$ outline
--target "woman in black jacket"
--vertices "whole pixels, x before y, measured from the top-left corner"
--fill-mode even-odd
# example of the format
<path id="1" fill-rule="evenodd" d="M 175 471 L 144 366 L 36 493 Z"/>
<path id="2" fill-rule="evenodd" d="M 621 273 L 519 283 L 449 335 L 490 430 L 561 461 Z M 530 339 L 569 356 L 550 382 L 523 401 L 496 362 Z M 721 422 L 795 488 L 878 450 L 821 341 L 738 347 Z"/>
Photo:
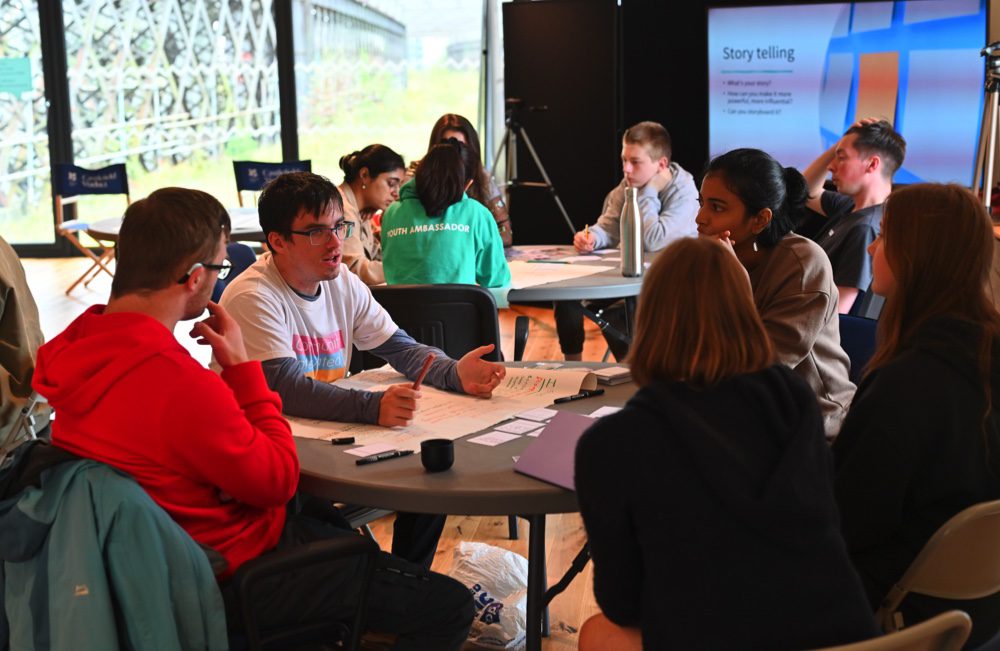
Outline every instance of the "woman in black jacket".
<path id="1" fill-rule="evenodd" d="M 576 488 L 594 562 L 594 591 L 603 613 L 588 621 L 581 632 L 579 649 L 803 649 L 846 643 L 874 636 L 877 631 L 858 579 L 852 570 L 840 535 L 833 496 L 831 463 L 816 399 L 808 385 L 792 370 L 773 363 L 772 346 L 754 306 L 749 279 L 730 246 L 714 239 L 682 239 L 664 250 L 648 270 L 640 298 L 630 364 L 640 390 L 621 412 L 601 419 L 582 436 L 576 452 Z"/>
<path id="2" fill-rule="evenodd" d="M 921 184 L 894 191 L 885 204 L 880 235 L 868 249 L 873 258 L 873 291 L 887 298 L 879 324 L 879 343 L 834 446 L 836 495 L 848 550 L 874 607 L 901 576 L 933 533 L 954 514 L 976 503 L 1000 498 L 1000 416 L 994 406 L 1000 404 L 1000 318 L 985 290 L 992 259 L 992 222 L 976 197 L 960 186 Z M 974 647 L 1000 630 L 1000 596 L 957 603 L 910 594 L 903 602 L 904 623 L 909 625 L 956 606 L 972 615 L 974 626 L 967 646 Z"/>

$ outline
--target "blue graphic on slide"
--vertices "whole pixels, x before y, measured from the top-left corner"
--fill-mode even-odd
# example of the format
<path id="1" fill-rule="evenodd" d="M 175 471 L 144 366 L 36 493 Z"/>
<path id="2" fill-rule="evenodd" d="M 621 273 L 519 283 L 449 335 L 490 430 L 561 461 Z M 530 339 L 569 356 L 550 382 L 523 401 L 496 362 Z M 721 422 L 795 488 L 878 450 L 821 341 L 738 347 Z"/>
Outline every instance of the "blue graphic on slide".
<path id="1" fill-rule="evenodd" d="M 710 154 L 714 156 L 739 146 L 759 147 L 770 152 L 784 164 L 802 168 L 835 142 L 856 119 L 873 114 L 890 120 L 907 141 L 907 158 L 895 178 L 896 182 L 951 181 L 971 186 L 983 103 L 984 60 L 978 54 L 986 42 L 986 0 L 897 0 L 890 2 L 724 8 L 709 10 Z"/>

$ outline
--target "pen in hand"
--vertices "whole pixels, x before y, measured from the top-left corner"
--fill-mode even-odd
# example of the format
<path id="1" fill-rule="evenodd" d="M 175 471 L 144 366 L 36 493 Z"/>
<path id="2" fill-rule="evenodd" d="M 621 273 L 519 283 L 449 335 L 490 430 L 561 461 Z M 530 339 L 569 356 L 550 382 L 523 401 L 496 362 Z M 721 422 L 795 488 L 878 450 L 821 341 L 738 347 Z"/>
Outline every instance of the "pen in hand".
<path id="1" fill-rule="evenodd" d="M 421 385 L 431 366 L 435 358 L 435 353 L 429 353 L 417 377 L 412 386 L 413 391 L 419 390 Z"/>

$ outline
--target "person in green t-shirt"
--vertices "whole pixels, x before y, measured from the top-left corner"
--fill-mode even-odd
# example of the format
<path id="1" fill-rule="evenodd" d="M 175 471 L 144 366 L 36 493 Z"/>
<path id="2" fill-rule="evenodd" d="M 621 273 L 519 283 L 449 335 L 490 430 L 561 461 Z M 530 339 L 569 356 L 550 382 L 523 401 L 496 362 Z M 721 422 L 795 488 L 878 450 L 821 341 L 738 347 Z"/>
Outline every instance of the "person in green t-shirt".
<path id="1" fill-rule="evenodd" d="M 510 272 L 504 256 L 502 241 L 489 210 L 464 194 L 474 179 L 475 170 L 473 154 L 469 148 L 455 139 L 448 139 L 446 143 L 432 147 L 419 166 L 414 179 L 401 188 L 399 201 L 391 205 L 384 214 L 382 224 L 383 268 L 387 284 L 430 284 L 453 283 L 476 284 L 486 287 L 502 287 L 510 284 Z"/>

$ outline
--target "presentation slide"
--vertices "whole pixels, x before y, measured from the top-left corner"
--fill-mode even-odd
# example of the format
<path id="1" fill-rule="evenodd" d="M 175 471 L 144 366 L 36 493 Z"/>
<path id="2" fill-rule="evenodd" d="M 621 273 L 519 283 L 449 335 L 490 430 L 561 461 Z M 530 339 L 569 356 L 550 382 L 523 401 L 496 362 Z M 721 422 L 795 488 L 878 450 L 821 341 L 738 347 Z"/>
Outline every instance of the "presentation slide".
<path id="1" fill-rule="evenodd" d="M 785 165 L 802 169 L 833 143 L 859 118 L 873 116 L 888 119 L 907 141 L 906 160 L 894 179 L 898 184 L 925 181 L 955 182 L 969 186 L 973 179 L 984 98 L 985 59 L 979 53 L 986 44 L 986 0 L 900 0 L 881 2 L 855 2 L 709 9 L 709 149 L 712 157 L 737 147 L 756 147 L 769 152 Z"/>

